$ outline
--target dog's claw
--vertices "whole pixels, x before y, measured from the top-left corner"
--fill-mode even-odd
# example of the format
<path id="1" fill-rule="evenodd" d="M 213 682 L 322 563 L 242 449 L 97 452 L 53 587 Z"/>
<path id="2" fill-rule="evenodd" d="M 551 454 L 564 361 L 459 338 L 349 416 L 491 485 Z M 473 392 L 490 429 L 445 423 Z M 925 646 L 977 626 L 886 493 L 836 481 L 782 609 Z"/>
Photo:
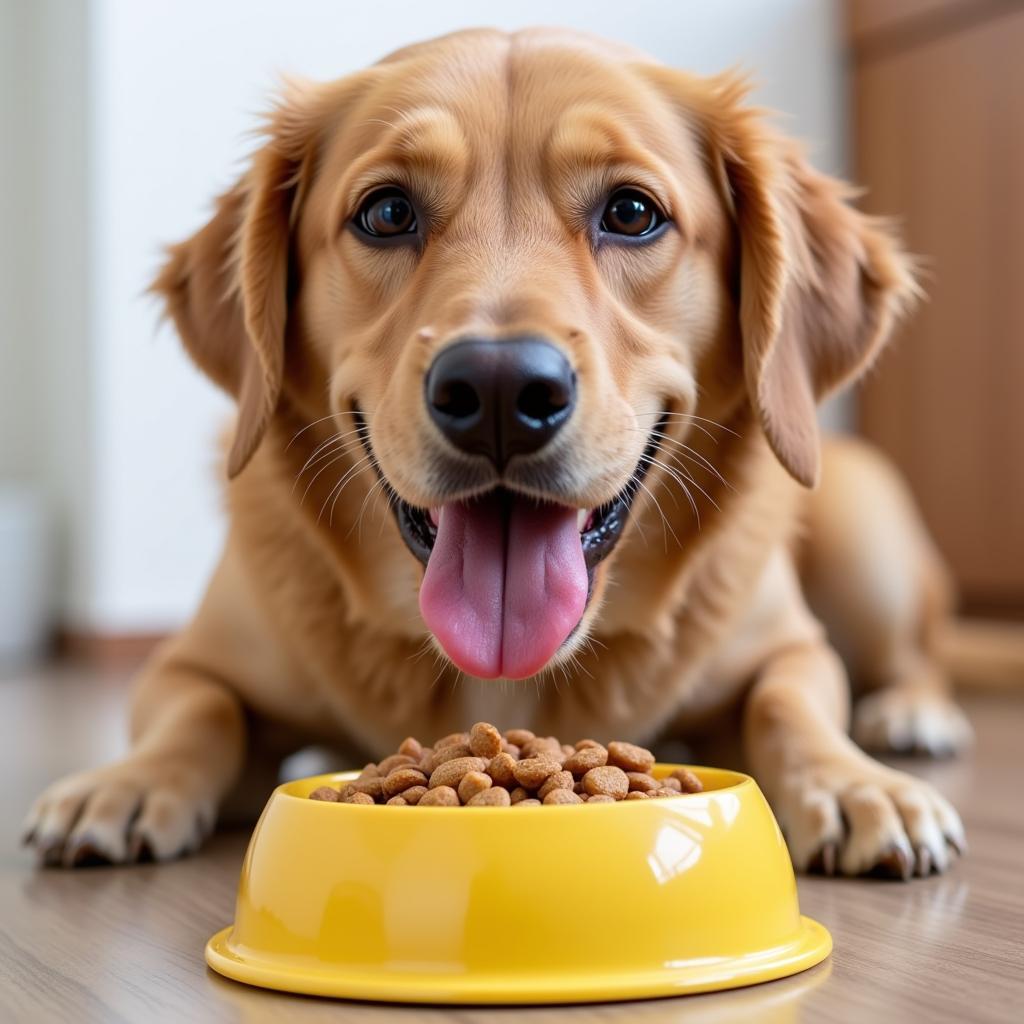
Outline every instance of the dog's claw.
<path id="1" fill-rule="evenodd" d="M 833 842 L 825 842 L 812 859 L 808 867 L 809 872 L 820 874 L 830 877 L 835 876 L 838 859 L 838 845 Z"/>
<path id="2" fill-rule="evenodd" d="M 62 858 L 62 862 L 65 867 L 104 865 L 111 863 L 110 857 L 102 850 L 91 835 L 84 835 L 65 847 Z"/>
<path id="3" fill-rule="evenodd" d="M 871 873 L 880 877 L 898 879 L 904 881 L 910 880 L 914 873 L 915 861 L 912 855 L 906 850 L 899 846 L 893 846 L 878 859 Z"/>
<path id="4" fill-rule="evenodd" d="M 51 837 L 40 841 L 36 846 L 38 862 L 45 867 L 51 867 L 61 865 L 64 847 L 63 839 Z"/>
<path id="5" fill-rule="evenodd" d="M 918 877 L 927 877 L 932 873 L 933 865 L 933 858 L 930 850 L 925 846 L 920 846 L 917 851 L 917 860 L 916 867 Z"/>
<path id="6" fill-rule="evenodd" d="M 129 842 L 128 853 L 127 859 L 129 863 L 148 863 L 156 860 L 149 842 L 146 837 L 140 834 L 133 834 Z"/>

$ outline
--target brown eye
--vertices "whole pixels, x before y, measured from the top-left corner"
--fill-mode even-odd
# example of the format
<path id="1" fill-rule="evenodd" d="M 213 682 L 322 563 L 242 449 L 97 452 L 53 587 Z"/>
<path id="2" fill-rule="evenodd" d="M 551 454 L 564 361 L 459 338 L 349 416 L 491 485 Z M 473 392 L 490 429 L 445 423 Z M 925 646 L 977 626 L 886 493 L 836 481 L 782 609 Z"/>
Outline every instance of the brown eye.
<path id="1" fill-rule="evenodd" d="M 411 201 L 403 191 L 393 187 L 380 189 L 368 196 L 359 209 L 354 220 L 357 227 L 366 234 L 378 238 L 383 238 L 414 234 L 418 231 L 415 211 Z"/>
<path id="2" fill-rule="evenodd" d="M 604 233 L 638 237 L 652 234 L 666 219 L 659 207 L 649 196 L 635 189 L 618 189 L 610 198 L 601 217 L 600 228 Z"/>

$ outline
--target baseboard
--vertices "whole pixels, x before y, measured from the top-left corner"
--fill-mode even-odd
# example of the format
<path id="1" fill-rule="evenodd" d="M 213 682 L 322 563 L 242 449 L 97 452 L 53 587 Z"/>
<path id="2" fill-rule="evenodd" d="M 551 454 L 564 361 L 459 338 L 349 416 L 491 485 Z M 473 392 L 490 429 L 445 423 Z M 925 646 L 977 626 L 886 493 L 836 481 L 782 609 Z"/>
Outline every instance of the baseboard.
<path id="1" fill-rule="evenodd" d="M 131 633 L 112 633 L 64 629 L 57 632 L 54 643 L 56 653 L 65 658 L 101 665 L 116 665 L 121 666 L 141 663 L 168 634 L 161 632 Z"/>

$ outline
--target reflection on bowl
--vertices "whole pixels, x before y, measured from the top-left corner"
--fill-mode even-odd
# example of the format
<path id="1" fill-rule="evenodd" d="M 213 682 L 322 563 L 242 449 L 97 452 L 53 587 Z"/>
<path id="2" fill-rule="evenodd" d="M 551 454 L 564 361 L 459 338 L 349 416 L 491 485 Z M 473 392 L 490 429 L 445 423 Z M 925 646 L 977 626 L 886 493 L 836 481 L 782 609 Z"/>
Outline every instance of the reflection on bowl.
<path id="1" fill-rule="evenodd" d="M 314 787 L 346 781 L 357 773 L 320 776 L 289 783 L 275 790 L 252 837 L 242 870 L 234 924 L 209 940 L 206 961 L 217 971 L 242 982 L 298 992 L 375 1000 L 440 1003 L 536 1003 L 627 999 L 729 988 L 791 975 L 823 960 L 832 944 L 824 928 L 799 914 L 794 875 L 782 836 L 757 785 L 747 775 L 715 769 L 694 768 L 706 791 L 664 799 L 597 805 L 521 808 L 413 808 L 325 803 L 306 799 Z M 679 766 L 659 765 L 654 774 L 666 775 Z"/>

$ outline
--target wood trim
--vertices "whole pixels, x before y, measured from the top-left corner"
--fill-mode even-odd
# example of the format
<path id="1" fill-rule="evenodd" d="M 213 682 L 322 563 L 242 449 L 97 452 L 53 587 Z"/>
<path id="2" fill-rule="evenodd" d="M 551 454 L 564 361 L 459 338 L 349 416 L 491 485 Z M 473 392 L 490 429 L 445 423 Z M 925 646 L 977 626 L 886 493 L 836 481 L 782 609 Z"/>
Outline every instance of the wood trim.
<path id="1" fill-rule="evenodd" d="M 948 35 L 974 28 L 988 21 L 1024 10 L 1024 0 L 961 0 L 929 6 L 923 10 L 899 14 L 900 4 L 891 5 L 892 16 L 878 19 L 868 18 L 856 13 L 863 5 L 855 1 L 850 4 L 848 20 L 852 60 L 861 64 L 885 58 L 934 41 Z"/>
<path id="2" fill-rule="evenodd" d="M 167 638 L 169 634 L 162 632 L 132 633 L 106 633 L 64 629 L 57 632 L 54 645 L 56 653 L 65 658 L 99 666 L 123 666 L 140 664 L 150 655 L 157 645 Z"/>

